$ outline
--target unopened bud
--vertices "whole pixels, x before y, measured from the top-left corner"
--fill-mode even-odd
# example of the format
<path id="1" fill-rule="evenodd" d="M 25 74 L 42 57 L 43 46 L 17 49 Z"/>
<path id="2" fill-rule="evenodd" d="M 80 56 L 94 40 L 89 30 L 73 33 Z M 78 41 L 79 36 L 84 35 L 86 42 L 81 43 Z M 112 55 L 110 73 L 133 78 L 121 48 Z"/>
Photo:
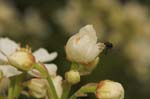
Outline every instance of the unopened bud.
<path id="1" fill-rule="evenodd" d="M 96 91 L 96 95 L 98 99 L 123 99 L 124 97 L 124 89 L 120 83 L 108 80 L 103 80 L 105 81 L 101 81 L 98 85 Z"/>
<path id="2" fill-rule="evenodd" d="M 105 47 L 106 46 L 102 43 L 97 43 L 97 39 L 96 32 L 92 25 L 88 25 L 80 29 L 79 33 L 76 34 L 71 37 L 68 41 L 65 48 L 66 49 L 66 53 L 67 57 L 70 61 L 75 62 L 82 64 L 87 64 L 95 60 L 96 57 L 102 52 Z"/>
<path id="3" fill-rule="evenodd" d="M 15 52 L 9 57 L 9 59 L 10 63 L 14 66 L 19 69 L 23 70 L 27 71 L 25 70 L 30 70 L 31 69 L 33 64 L 35 63 L 35 59 L 31 52 L 26 50 L 19 50 Z"/>
<path id="4" fill-rule="evenodd" d="M 80 82 L 80 75 L 78 71 L 74 70 L 69 70 L 71 71 L 66 72 L 65 77 L 68 82 L 72 84 L 76 84 L 76 83 Z"/>
<path id="5" fill-rule="evenodd" d="M 30 91 L 30 94 L 35 97 L 38 98 L 42 98 L 46 97 L 47 87 L 47 85 L 46 80 L 42 79 L 38 79 L 34 78 L 35 79 L 31 79 L 28 83 L 28 87 Z"/>

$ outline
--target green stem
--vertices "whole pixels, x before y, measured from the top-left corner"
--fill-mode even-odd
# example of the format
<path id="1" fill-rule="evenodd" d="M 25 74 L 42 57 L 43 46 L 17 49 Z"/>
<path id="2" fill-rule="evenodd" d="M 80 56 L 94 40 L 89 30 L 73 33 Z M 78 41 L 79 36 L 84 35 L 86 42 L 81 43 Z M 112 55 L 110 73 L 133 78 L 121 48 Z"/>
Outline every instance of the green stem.
<path id="1" fill-rule="evenodd" d="M 49 86 L 48 85 L 47 94 L 48 99 L 52 99 L 52 98 L 51 94 L 48 93 L 52 93 Z M 46 99 L 47 99 L 47 98 L 46 97 Z"/>
<path id="2" fill-rule="evenodd" d="M 54 99 L 58 99 L 58 98 L 55 87 L 52 80 L 50 75 L 49 74 L 47 78 L 46 78 L 48 82 L 51 89 L 52 95 Z"/>
<path id="3" fill-rule="evenodd" d="M 66 81 L 63 88 L 64 90 L 63 89 L 63 94 L 61 98 L 62 99 L 68 99 L 69 91 L 70 93 L 71 87 L 72 85 L 67 82 Z"/>
<path id="4" fill-rule="evenodd" d="M 10 82 L 8 92 L 8 99 L 13 99 L 14 95 L 13 93 L 14 85 L 14 81 L 13 83 L 14 78 L 10 78 Z"/>
<path id="5" fill-rule="evenodd" d="M 17 99 L 21 93 L 22 89 L 22 85 L 21 87 L 22 83 L 22 81 L 26 75 L 26 73 L 24 73 L 15 77 L 15 83 L 14 88 L 13 92 L 14 90 L 13 94 L 15 95 L 14 98 Z"/>
<path id="6" fill-rule="evenodd" d="M 52 96 L 53 98 L 54 99 L 59 99 L 57 95 L 56 90 L 50 75 L 49 74 L 45 67 L 41 64 L 34 64 L 34 68 L 38 70 L 42 75 L 44 77 L 45 77 L 48 82 L 49 86 L 51 91 L 48 91 L 48 96 Z M 48 90 L 49 90 L 49 89 L 48 88 Z"/>
<path id="7" fill-rule="evenodd" d="M 17 99 L 21 93 L 22 87 L 21 85 L 23 78 L 24 80 L 25 74 L 24 72 L 23 74 L 15 76 L 10 78 L 10 83 L 8 91 L 8 99 Z"/>
<path id="8" fill-rule="evenodd" d="M 61 99 L 68 99 L 69 94 L 72 86 L 72 84 L 71 84 L 66 81 L 65 83 L 64 81 L 63 90 L 64 88 L 63 93 Z M 78 64 L 77 63 L 73 63 L 73 61 L 70 67 L 71 70 L 78 70 Z"/>
<path id="9" fill-rule="evenodd" d="M 79 65 L 76 63 L 72 62 L 70 69 L 73 70 L 78 70 L 79 69 Z"/>
<path id="10" fill-rule="evenodd" d="M 9 86 L 8 93 L 8 99 L 13 99 L 13 86 Z"/>
<path id="11" fill-rule="evenodd" d="M 95 93 L 96 89 L 96 84 L 92 85 L 88 84 L 82 87 L 72 95 L 69 99 L 76 99 L 80 96 L 83 96 L 87 94 L 88 93 Z"/>

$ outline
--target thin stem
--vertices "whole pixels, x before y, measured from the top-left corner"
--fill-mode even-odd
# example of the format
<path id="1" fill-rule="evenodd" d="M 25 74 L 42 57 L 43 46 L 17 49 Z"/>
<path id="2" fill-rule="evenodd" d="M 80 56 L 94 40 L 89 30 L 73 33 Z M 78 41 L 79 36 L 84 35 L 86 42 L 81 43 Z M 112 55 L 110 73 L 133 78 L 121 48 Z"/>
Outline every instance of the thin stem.
<path id="1" fill-rule="evenodd" d="M 78 70 L 79 69 L 79 65 L 76 63 L 72 62 L 70 69 L 73 70 Z"/>
<path id="2" fill-rule="evenodd" d="M 62 99 L 68 99 L 69 91 L 70 93 L 71 87 L 72 85 L 67 82 L 64 84 L 63 90 L 64 88 L 63 93 L 63 94 L 61 98 Z"/>
<path id="3" fill-rule="evenodd" d="M 13 97 L 13 86 L 10 86 L 8 90 L 8 99 L 12 99 Z"/>
<path id="4" fill-rule="evenodd" d="M 8 99 L 17 99 L 19 96 L 21 92 L 22 88 L 21 83 L 25 76 L 25 73 L 22 74 L 17 76 L 15 76 L 10 78 L 10 83 L 8 91 Z"/>
<path id="5" fill-rule="evenodd" d="M 14 91 L 15 92 L 13 92 L 15 96 L 13 97 L 16 99 L 18 98 L 21 93 L 22 88 L 21 84 L 22 86 L 22 81 L 26 75 L 26 73 L 24 73 L 15 77 Z"/>
<path id="6" fill-rule="evenodd" d="M 48 99 L 52 99 L 52 98 L 51 94 L 48 93 L 52 93 L 50 89 L 50 85 L 49 87 L 48 85 L 47 94 Z M 46 99 L 47 99 L 47 98 L 46 97 Z"/>
<path id="7" fill-rule="evenodd" d="M 44 99 L 52 99 L 51 94 L 50 96 L 49 92 L 47 92 L 47 97 L 49 97 Z"/>
<path id="8" fill-rule="evenodd" d="M 82 87 L 73 94 L 69 99 L 75 99 L 81 95 L 86 95 L 88 93 L 95 93 L 96 89 L 96 84 L 92 85 L 90 84 L 88 84 Z"/>
<path id="9" fill-rule="evenodd" d="M 68 99 L 69 94 L 72 86 L 72 84 L 70 84 L 70 83 L 66 81 L 64 84 L 63 89 L 64 89 L 63 92 L 61 99 Z M 73 61 L 70 67 L 71 70 L 78 70 L 78 64 L 77 63 L 73 63 Z"/>
<path id="10" fill-rule="evenodd" d="M 50 75 L 49 74 L 47 78 L 46 78 L 50 86 L 53 98 L 55 99 L 59 99 L 58 98 L 55 87 L 52 80 Z"/>
<path id="11" fill-rule="evenodd" d="M 8 99 L 13 99 L 14 95 L 13 97 L 14 94 L 13 93 L 14 85 L 13 78 L 11 78 L 9 87 L 8 92 Z"/>

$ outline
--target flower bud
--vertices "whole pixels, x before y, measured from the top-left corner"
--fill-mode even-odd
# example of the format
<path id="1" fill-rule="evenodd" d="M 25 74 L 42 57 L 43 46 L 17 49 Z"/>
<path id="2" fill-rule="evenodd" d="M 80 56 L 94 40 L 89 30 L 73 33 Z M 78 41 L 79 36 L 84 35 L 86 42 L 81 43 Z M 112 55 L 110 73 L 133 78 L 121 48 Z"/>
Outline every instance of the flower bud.
<path id="1" fill-rule="evenodd" d="M 80 80 L 80 75 L 78 71 L 74 70 L 69 70 L 71 71 L 66 72 L 65 77 L 68 82 L 72 84 L 75 84 L 79 82 Z"/>
<path id="2" fill-rule="evenodd" d="M 38 98 L 42 98 L 46 97 L 47 87 L 47 85 L 46 80 L 42 79 L 41 79 L 33 78 L 35 79 L 31 79 L 28 83 L 28 85 L 27 85 L 30 91 L 30 94 L 35 97 Z"/>
<path id="3" fill-rule="evenodd" d="M 98 99 L 123 99 L 124 97 L 124 89 L 120 83 L 108 80 L 103 80 L 105 81 L 101 81 L 98 85 L 96 91 L 96 95 Z"/>
<path id="4" fill-rule="evenodd" d="M 66 50 L 67 57 L 70 61 L 75 62 L 82 64 L 87 64 L 93 61 L 100 53 L 101 52 L 102 52 L 105 47 L 106 46 L 102 43 L 97 43 L 97 38 L 96 33 L 92 25 L 88 25 L 80 29 L 79 33 L 76 34 L 69 39 L 67 43 L 65 48 Z"/>
<path id="5" fill-rule="evenodd" d="M 23 70 L 27 71 L 25 70 L 30 70 L 31 69 L 33 64 L 35 63 L 35 59 L 31 52 L 26 50 L 19 50 L 15 52 L 11 55 L 9 55 L 11 56 L 7 58 L 9 58 L 9 62 L 14 66 L 19 69 Z"/>

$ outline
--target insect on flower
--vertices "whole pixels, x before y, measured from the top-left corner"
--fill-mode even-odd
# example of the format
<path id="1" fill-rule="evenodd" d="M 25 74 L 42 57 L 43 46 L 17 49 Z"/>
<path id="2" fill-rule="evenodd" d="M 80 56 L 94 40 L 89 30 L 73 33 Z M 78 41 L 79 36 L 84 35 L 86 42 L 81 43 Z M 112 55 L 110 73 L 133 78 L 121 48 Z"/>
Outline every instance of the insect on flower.
<path id="1" fill-rule="evenodd" d="M 109 50 L 113 48 L 113 44 L 110 42 L 106 41 L 105 43 L 104 41 L 105 49 L 104 54 L 106 55 L 107 54 Z"/>

